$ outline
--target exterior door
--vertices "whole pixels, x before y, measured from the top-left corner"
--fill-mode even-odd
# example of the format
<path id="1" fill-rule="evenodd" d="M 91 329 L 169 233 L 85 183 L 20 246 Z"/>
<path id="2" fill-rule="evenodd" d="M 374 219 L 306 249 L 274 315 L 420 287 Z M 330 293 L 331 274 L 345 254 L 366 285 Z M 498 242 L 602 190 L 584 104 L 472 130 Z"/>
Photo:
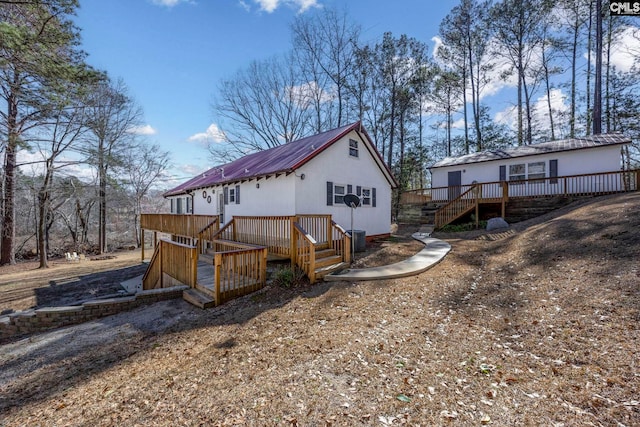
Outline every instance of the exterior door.
<path id="1" fill-rule="evenodd" d="M 448 173 L 448 200 L 452 200 L 458 197 L 461 193 L 461 171 L 452 171 Z"/>
<path id="2" fill-rule="evenodd" d="M 219 223 L 221 227 L 224 223 L 224 195 L 222 191 L 219 192 L 218 201 L 218 207 Z"/>

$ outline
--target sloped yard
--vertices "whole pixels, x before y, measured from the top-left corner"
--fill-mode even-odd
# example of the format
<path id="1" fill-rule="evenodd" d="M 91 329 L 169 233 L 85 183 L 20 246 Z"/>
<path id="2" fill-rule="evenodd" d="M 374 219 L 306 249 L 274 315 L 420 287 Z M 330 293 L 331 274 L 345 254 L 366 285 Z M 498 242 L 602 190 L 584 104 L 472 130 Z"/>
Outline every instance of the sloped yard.
<path id="1" fill-rule="evenodd" d="M 200 311 L 181 301 L 168 302 L 0 346 L 0 420 L 7 425 L 424 425 L 640 425 L 640 193 L 594 199 L 591 203 L 515 227 L 513 231 L 489 236 L 477 232 L 448 237 L 454 249 L 441 263 L 419 276 L 389 281 L 321 284 L 285 289 L 273 287 L 211 310 Z"/>

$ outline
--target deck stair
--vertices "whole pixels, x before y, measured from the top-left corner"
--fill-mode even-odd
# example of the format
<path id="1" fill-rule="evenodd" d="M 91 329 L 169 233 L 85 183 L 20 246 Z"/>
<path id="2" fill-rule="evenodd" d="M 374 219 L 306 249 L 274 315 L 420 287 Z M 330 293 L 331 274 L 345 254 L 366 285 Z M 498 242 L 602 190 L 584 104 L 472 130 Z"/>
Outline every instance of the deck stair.
<path id="1" fill-rule="evenodd" d="M 198 289 L 190 288 L 183 291 L 183 299 L 188 302 L 197 307 L 204 309 L 209 308 L 215 306 L 215 299 L 211 296 L 204 292 Z"/>
<path id="2" fill-rule="evenodd" d="M 342 257 L 336 254 L 335 249 L 325 248 L 321 245 L 317 245 L 315 253 L 315 276 L 317 279 L 321 279 L 328 274 L 348 268 L 349 264 L 342 261 Z"/>

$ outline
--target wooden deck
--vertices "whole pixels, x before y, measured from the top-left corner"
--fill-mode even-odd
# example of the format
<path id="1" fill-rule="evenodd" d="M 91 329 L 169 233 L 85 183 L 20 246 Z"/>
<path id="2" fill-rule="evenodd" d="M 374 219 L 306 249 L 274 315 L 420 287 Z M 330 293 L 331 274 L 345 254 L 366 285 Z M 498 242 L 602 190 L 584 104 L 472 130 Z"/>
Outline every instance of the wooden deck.
<path id="1" fill-rule="evenodd" d="M 635 191 L 640 190 L 640 170 L 629 170 L 600 173 L 552 177 L 511 181 L 505 181 L 485 182 L 453 187 L 439 187 L 409 191 L 401 194 L 401 204 L 406 206 L 431 204 L 436 206 L 434 225 L 439 228 L 475 211 L 477 223 L 479 217 L 481 205 L 500 204 L 501 216 L 505 217 L 506 206 L 509 201 L 515 199 L 539 199 L 553 197 L 584 197 Z"/>

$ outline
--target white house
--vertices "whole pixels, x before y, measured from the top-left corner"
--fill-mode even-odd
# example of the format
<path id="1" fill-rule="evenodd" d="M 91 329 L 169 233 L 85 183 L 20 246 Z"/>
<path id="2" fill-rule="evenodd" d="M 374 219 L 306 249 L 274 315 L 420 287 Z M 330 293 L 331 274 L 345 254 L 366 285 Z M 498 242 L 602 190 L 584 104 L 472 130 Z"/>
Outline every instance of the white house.
<path id="1" fill-rule="evenodd" d="M 580 193 L 587 190 L 581 186 L 589 186 L 589 192 L 597 192 L 599 187 L 607 186 L 606 191 L 618 191 L 623 184 L 619 178 L 614 181 L 604 174 L 611 172 L 620 172 L 622 167 L 621 147 L 631 143 L 631 139 L 620 134 L 602 134 L 585 137 L 561 140 L 522 146 L 510 149 L 486 151 L 458 157 L 448 157 L 434 164 L 430 169 L 432 176 L 432 189 L 443 187 L 456 188 L 464 187 L 476 183 L 521 181 L 508 184 L 512 187 L 518 186 L 519 193 L 523 193 L 522 188 L 530 195 L 570 193 Z M 596 175 L 601 174 L 596 180 L 576 179 L 564 182 L 571 182 L 571 188 L 558 185 L 557 177 L 565 177 L 581 175 Z M 449 200 L 460 192 L 442 192 Z M 522 180 L 537 180 L 526 182 Z"/>
<path id="2" fill-rule="evenodd" d="M 167 192 L 163 195 L 170 200 L 172 214 L 189 214 L 220 215 L 222 225 L 235 216 L 284 216 L 303 214 L 331 214 L 334 221 L 346 229 L 350 228 L 350 208 L 343 203 L 343 196 L 350 193 L 360 196 L 361 206 L 354 212 L 354 228 L 364 230 L 369 237 L 389 234 L 391 221 L 391 191 L 397 184 L 366 132 L 357 121 L 352 124 L 302 139 L 267 150 L 253 153 L 229 163 L 214 167 Z"/>

